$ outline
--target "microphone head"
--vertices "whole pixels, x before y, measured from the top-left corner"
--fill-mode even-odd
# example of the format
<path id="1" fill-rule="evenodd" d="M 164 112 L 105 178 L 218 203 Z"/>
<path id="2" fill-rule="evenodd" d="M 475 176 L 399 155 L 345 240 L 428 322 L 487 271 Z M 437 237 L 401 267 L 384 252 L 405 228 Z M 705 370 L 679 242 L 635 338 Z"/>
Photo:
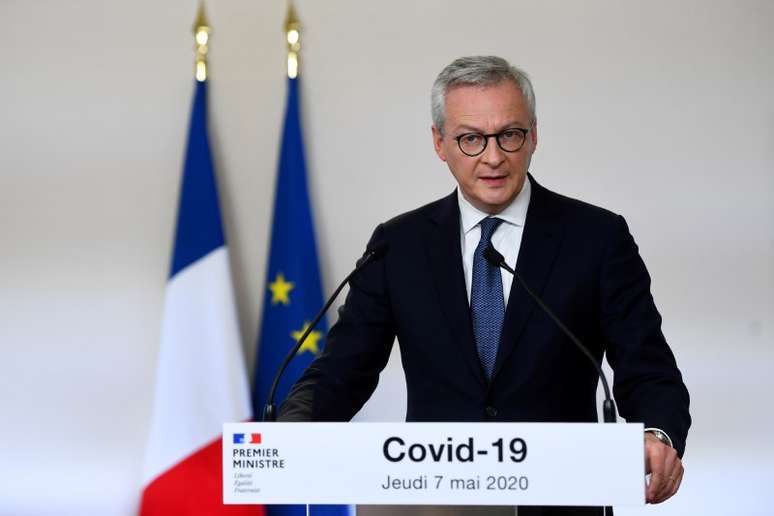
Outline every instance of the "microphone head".
<path id="1" fill-rule="evenodd" d="M 367 247 L 366 254 L 371 254 L 373 260 L 379 259 L 386 255 L 389 249 L 389 244 L 384 241 L 378 241 L 373 244 Z"/>
<path id="2" fill-rule="evenodd" d="M 493 245 L 489 244 L 484 251 L 484 256 L 487 261 L 492 265 L 499 268 L 504 261 L 503 255 L 496 250 Z"/>
<path id="3" fill-rule="evenodd" d="M 386 241 L 378 241 L 369 245 L 361 258 L 356 263 L 356 267 L 359 268 L 372 261 L 380 259 L 387 253 L 389 246 Z"/>

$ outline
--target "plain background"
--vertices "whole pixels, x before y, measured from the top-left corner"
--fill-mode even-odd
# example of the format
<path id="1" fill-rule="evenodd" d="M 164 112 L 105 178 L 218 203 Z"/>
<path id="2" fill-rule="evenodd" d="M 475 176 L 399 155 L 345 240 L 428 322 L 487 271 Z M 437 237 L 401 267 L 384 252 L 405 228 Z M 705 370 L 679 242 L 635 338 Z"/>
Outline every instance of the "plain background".
<path id="1" fill-rule="evenodd" d="M 542 185 L 625 214 L 652 275 L 655 299 L 664 317 L 664 328 L 692 395 L 693 426 L 685 455 L 686 477 L 680 494 L 663 506 L 621 510 L 617 514 L 769 515 L 772 507 L 774 339 L 774 4 L 771 0 L 530 1 L 296 1 L 302 24 L 302 100 L 311 187 L 326 293 L 349 271 L 377 223 L 449 193 L 455 185 L 449 172 L 432 152 L 428 93 L 434 77 L 453 57 L 497 53 L 530 72 L 537 93 L 539 142 L 531 170 Z M 139 501 L 141 460 L 148 429 L 164 287 L 167 275 L 192 90 L 194 1 L 0 0 L 0 308 L 0 515 L 131 515 Z M 245 354 L 252 366 L 261 306 L 279 138 L 285 95 L 284 2 L 210 0 L 206 5 L 213 30 L 210 59 L 210 129 L 230 247 Z M 399 364 L 393 359 L 374 402 L 361 417 L 400 420 L 404 405 Z"/>

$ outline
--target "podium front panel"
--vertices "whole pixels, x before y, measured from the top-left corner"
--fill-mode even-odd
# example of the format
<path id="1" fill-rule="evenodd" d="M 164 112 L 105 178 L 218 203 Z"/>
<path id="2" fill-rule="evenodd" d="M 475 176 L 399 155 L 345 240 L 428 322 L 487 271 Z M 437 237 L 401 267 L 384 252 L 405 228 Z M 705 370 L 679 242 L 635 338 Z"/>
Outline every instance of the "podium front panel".
<path id="1" fill-rule="evenodd" d="M 223 500 L 227 504 L 515 505 L 595 506 L 610 505 L 643 505 L 645 492 L 643 424 L 521 423 L 226 423 L 223 428 Z"/>

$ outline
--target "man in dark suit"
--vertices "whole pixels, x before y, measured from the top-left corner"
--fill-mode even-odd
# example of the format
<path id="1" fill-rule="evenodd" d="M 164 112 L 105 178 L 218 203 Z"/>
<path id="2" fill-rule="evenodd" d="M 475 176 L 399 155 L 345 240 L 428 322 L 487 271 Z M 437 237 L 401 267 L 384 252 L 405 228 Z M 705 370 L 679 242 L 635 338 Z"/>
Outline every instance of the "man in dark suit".
<path id="1" fill-rule="evenodd" d="M 615 373 L 614 394 L 622 416 L 631 422 L 644 422 L 646 464 L 652 476 L 645 498 L 655 504 L 675 494 L 684 475 L 681 459 L 690 422 L 688 392 L 660 328 L 661 320 L 650 293 L 650 278 L 623 217 L 603 209 L 556 194 L 540 186 L 527 171 L 538 141 L 533 89 L 526 75 L 499 57 L 459 58 L 443 70 L 432 87 L 433 139 L 436 153 L 448 166 L 460 187 L 453 194 L 378 226 L 371 241 L 388 243 L 387 256 L 365 268 L 354 281 L 337 323 L 332 328 L 324 351 L 294 387 L 280 413 L 280 420 L 347 421 L 360 409 L 375 388 L 397 335 L 407 384 L 407 421 L 498 421 L 597 422 L 595 395 L 598 382 L 597 370 L 509 275 L 486 262 L 482 252 L 488 246 L 494 246 L 544 301 L 589 348 L 598 363 L 605 352 Z"/>

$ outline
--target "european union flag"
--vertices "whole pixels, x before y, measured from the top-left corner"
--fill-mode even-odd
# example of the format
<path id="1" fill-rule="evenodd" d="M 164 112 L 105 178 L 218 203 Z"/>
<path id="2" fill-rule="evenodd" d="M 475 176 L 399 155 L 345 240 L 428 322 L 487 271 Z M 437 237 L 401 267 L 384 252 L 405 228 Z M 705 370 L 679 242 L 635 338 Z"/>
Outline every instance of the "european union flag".
<path id="1" fill-rule="evenodd" d="M 273 222 L 261 327 L 259 336 L 253 401 L 254 417 L 260 418 L 275 374 L 286 355 L 323 305 L 323 300 L 315 234 L 307 184 L 305 158 L 300 119 L 298 78 L 288 79 L 287 103 L 281 147 L 274 203 Z M 275 402 L 278 407 L 286 397 L 291 387 L 322 349 L 327 331 L 327 324 L 324 317 L 307 339 L 286 371 L 278 387 Z M 311 515 L 343 516 L 350 514 L 349 506 L 312 506 Z M 306 515 L 305 506 L 266 506 L 269 515 Z"/>

